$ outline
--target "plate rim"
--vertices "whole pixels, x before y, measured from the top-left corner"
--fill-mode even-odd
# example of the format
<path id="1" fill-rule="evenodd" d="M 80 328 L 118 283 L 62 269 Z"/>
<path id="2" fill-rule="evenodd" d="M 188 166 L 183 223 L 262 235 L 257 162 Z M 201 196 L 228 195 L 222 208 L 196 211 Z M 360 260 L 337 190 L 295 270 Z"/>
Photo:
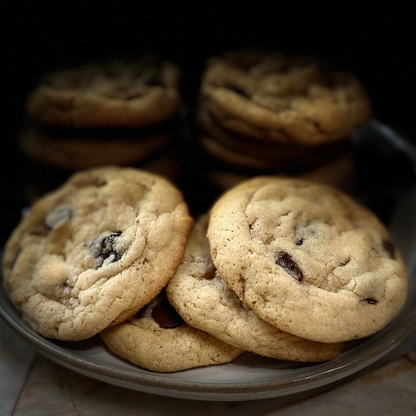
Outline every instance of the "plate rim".
<path id="1" fill-rule="evenodd" d="M 17 333 L 34 347 L 41 354 L 66 367 L 90 377 L 135 390 L 154 393 L 167 396 L 180 397 L 189 396 L 194 399 L 206 400 L 213 396 L 215 400 L 250 400 L 277 397 L 317 388 L 344 378 L 374 363 L 397 347 L 416 327 L 416 310 L 405 320 L 400 314 L 382 330 L 372 336 L 355 342 L 362 343 L 360 353 L 353 357 L 354 348 L 340 356 L 332 360 L 314 365 L 307 369 L 299 372 L 297 376 L 291 376 L 288 382 L 286 378 L 272 380 L 251 382 L 225 383 L 194 382 L 169 378 L 165 378 L 157 373 L 142 374 L 131 371 L 124 371 L 99 365 L 78 356 L 50 340 L 43 337 L 32 330 L 19 316 L 17 311 L 8 299 L 1 284 L 0 293 L 0 315 Z M 378 338 L 375 342 L 371 343 L 373 338 Z M 321 368 L 319 372 L 315 372 L 317 367 Z M 401 319 L 398 325 L 396 321 Z"/>

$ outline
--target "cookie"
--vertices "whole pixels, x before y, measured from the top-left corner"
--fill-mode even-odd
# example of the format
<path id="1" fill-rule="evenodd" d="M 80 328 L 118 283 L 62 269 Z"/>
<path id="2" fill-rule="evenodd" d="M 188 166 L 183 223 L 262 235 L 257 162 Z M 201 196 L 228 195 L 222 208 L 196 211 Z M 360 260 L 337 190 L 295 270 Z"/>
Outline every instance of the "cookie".
<path id="1" fill-rule="evenodd" d="M 146 55 L 134 61 L 127 61 L 117 60 L 106 62 L 91 62 L 78 67 L 53 71 L 44 78 L 41 84 L 36 87 L 28 96 L 26 104 L 26 112 L 29 118 L 35 121 L 51 125 L 80 128 L 107 128 L 111 127 L 132 128 L 147 126 L 165 121 L 177 114 L 182 102 L 179 86 L 181 74 L 180 68 L 174 63 L 162 60 L 152 55 Z"/>
<path id="2" fill-rule="evenodd" d="M 266 141 L 287 144 L 299 144 L 312 146 L 336 141 L 347 136 L 359 126 L 368 121 L 372 114 L 372 104 L 363 86 L 355 76 L 345 71 L 339 70 L 316 59 L 302 56 L 291 56 L 265 51 L 242 50 L 228 52 L 211 58 L 207 63 L 201 80 L 200 97 L 203 106 L 221 125 L 234 132 Z"/>
<path id="3" fill-rule="evenodd" d="M 137 169 L 109 166 L 76 172 L 59 188 L 39 199 L 30 209 L 28 215 L 21 220 L 7 241 L 4 251 L 3 267 L 4 285 L 11 301 L 35 331 L 46 337 L 69 341 L 80 340 L 91 337 L 110 325 L 114 325 L 132 316 L 155 297 L 172 277 L 182 258 L 188 234 L 193 222 L 186 204 L 180 191 L 168 181 L 159 176 Z"/>
<path id="4" fill-rule="evenodd" d="M 190 325 L 208 333 L 221 340 L 238 348 L 261 355 L 282 360 L 306 362 L 316 362 L 329 360 L 339 355 L 343 349 L 343 343 L 333 344 L 326 344 L 306 340 L 282 331 L 259 318 L 250 308 L 243 303 L 221 278 L 211 260 L 210 249 L 206 234 L 209 219 L 208 215 L 203 215 L 196 223 L 190 234 L 182 262 L 166 288 L 166 293 L 170 303 L 183 319 Z"/>
<path id="5" fill-rule="evenodd" d="M 18 142 L 20 150 L 28 157 L 46 165 L 66 170 L 74 171 L 107 165 L 116 165 L 125 166 L 138 164 L 165 149 L 174 140 L 174 131 L 149 131 L 145 132 L 135 131 L 111 131 L 95 132 L 73 129 L 53 129 L 37 125 L 32 125 L 22 129 L 19 135 Z"/>
<path id="6" fill-rule="evenodd" d="M 313 341 L 333 343 L 342 342 L 369 336 L 384 328 L 400 311 L 406 299 L 408 282 L 405 266 L 400 255 L 391 242 L 388 231 L 375 214 L 343 193 L 329 186 L 299 179 L 270 177 L 255 177 L 226 192 L 212 207 L 207 234 L 213 262 L 219 273 L 233 291 L 262 319 L 282 330 Z"/>
<path id="7" fill-rule="evenodd" d="M 231 361 L 243 352 L 243 351 L 229 345 L 202 331 L 187 325 L 174 310 L 169 303 L 163 290 L 158 297 L 137 314 L 133 319 L 114 327 L 103 330 L 99 335 L 105 344 L 114 354 L 143 368 L 157 372 L 174 372 L 192 368 L 227 363 Z"/>

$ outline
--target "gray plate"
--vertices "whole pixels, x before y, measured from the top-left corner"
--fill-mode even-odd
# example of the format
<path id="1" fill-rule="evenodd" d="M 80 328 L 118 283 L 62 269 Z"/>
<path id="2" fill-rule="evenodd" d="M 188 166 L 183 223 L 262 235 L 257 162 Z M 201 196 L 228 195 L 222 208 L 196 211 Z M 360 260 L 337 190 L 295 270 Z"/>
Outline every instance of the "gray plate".
<path id="1" fill-rule="evenodd" d="M 270 359 L 247 353 L 228 364 L 194 369 L 168 374 L 154 373 L 128 363 L 111 354 L 103 345 L 98 336 L 85 341 L 70 343 L 45 339 L 33 331 L 21 318 L 19 314 L 10 303 L 2 287 L 0 289 L 0 314 L 11 327 L 45 356 L 66 367 L 92 378 L 130 389 L 172 397 L 203 400 L 238 401 L 271 398 L 317 389 L 345 378 L 374 363 L 394 350 L 416 327 L 416 258 L 414 254 L 416 246 L 416 187 L 414 182 L 415 151 L 408 143 L 386 126 L 374 120 L 356 132 L 354 138 L 360 151 L 358 170 L 360 174 L 357 197 L 376 211 L 388 225 L 393 242 L 401 252 L 407 265 L 410 282 L 408 298 L 402 312 L 386 328 L 374 335 L 365 339 L 348 343 L 346 349 L 339 357 L 326 363 L 310 364 L 300 364 Z"/>

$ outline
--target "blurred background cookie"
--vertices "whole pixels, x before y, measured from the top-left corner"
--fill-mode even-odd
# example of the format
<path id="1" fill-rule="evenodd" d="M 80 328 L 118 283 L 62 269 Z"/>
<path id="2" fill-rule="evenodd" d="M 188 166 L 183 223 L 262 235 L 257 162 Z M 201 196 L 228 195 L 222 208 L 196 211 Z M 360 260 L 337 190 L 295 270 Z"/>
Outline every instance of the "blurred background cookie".
<path id="1" fill-rule="evenodd" d="M 56 70 L 46 75 L 38 86 L 29 94 L 26 104 L 26 110 L 29 117 L 33 120 L 50 125 L 55 125 L 78 128 L 88 128 L 141 127 L 158 123 L 168 120 L 176 114 L 181 104 L 181 95 L 179 91 L 179 83 L 181 76 L 181 72 L 178 66 L 173 63 L 161 60 L 153 55 L 146 55 L 134 61 L 111 60 L 104 62 L 90 62 L 75 68 Z"/>
<path id="2" fill-rule="evenodd" d="M 74 67 L 58 69 L 46 74 L 27 96 L 25 112 L 28 123 L 19 132 L 18 145 L 33 173 L 32 178 L 27 185 L 26 200 L 30 203 L 46 191 L 57 186 L 56 179 L 65 180 L 74 171 L 106 165 L 133 166 L 142 168 L 151 160 L 163 153 L 165 158 L 172 156 L 172 148 L 180 148 L 179 132 L 181 124 L 179 114 L 183 102 L 180 90 L 181 70 L 175 63 L 161 59 L 154 54 L 145 54 L 133 60 L 113 60 L 89 62 Z M 165 169 L 160 173 L 175 182 L 181 180 L 177 164 L 171 174 Z M 37 191 L 35 182 L 40 175 L 44 178 Z M 46 178 L 50 178 L 51 182 L 47 183 Z"/>
<path id="3" fill-rule="evenodd" d="M 332 67 L 328 63 L 305 56 L 292 56 L 273 51 L 243 50 L 225 53 L 208 60 L 201 82 L 200 96 L 203 105 L 221 125 L 225 126 L 228 130 L 261 140 L 293 145 L 304 145 L 308 146 L 336 141 L 348 136 L 353 130 L 368 120 L 372 114 L 372 108 L 366 92 L 356 77 L 349 73 Z"/>
<path id="4" fill-rule="evenodd" d="M 194 115 L 194 139 L 201 158 L 207 167 L 208 181 L 216 164 L 222 170 L 248 177 L 263 174 L 290 175 L 308 175 L 317 170 L 321 173 L 310 175 L 316 180 L 342 187 L 354 188 L 354 148 L 350 134 L 372 117 L 372 105 L 369 97 L 360 81 L 353 75 L 317 59 L 304 56 L 292 56 L 273 51 L 247 49 L 223 53 L 208 60 L 202 74 Z M 337 166 L 336 174 L 332 175 L 332 166 Z"/>

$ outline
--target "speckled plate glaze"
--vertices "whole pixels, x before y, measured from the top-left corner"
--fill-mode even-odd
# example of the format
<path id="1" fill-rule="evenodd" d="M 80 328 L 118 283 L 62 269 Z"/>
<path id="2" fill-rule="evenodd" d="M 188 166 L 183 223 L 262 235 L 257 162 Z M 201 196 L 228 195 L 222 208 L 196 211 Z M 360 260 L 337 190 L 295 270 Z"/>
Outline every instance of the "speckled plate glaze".
<path id="1" fill-rule="evenodd" d="M 393 353 L 397 346 L 416 329 L 416 254 L 416 199 L 415 170 L 416 152 L 412 146 L 385 125 L 373 120 L 358 130 L 354 135 L 358 150 L 358 187 L 357 198 L 372 208 L 388 224 L 393 242 L 401 252 L 407 265 L 410 282 L 408 299 L 401 313 L 386 328 L 369 338 L 348 343 L 346 350 L 337 358 L 329 362 L 316 364 L 298 364 L 270 359 L 247 353 L 228 364 L 194 369 L 168 374 L 154 373 L 132 365 L 112 355 L 103 345 L 98 337 L 75 343 L 59 342 L 41 337 L 26 324 L 8 300 L 1 285 L 0 292 L 0 313 L 6 322 L 22 337 L 48 358 L 68 368 L 92 378 L 123 387 L 144 392 L 173 397 L 197 400 L 237 401 L 273 398 L 307 391 L 329 385 L 347 377 Z"/>

